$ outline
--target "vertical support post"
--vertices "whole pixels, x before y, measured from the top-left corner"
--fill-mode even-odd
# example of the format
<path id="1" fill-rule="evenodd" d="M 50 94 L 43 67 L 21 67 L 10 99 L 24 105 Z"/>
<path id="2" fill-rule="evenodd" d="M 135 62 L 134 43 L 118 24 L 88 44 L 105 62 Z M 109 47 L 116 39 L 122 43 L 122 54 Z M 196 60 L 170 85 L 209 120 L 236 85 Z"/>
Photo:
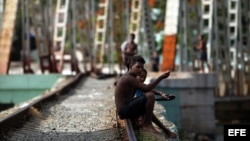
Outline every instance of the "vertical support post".
<path id="1" fill-rule="evenodd" d="M 13 37 L 14 30 L 16 17 L 16 14 L 18 6 L 18 0 L 7 0 L 5 3 L 4 13 L 3 15 L 2 26 L 0 34 L 0 59 L 0 74 L 8 74 L 10 59 L 11 52 L 11 48 Z"/>

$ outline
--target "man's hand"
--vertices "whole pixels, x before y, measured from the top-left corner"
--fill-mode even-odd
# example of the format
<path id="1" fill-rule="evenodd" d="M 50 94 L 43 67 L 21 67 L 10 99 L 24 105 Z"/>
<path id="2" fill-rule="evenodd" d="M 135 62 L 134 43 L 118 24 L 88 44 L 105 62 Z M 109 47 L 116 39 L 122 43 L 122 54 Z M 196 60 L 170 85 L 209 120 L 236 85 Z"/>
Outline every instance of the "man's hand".
<path id="1" fill-rule="evenodd" d="M 175 99 L 175 95 L 171 94 L 166 94 L 162 93 L 161 96 L 168 101 Z"/>
<path id="2" fill-rule="evenodd" d="M 161 94 L 162 97 L 168 100 L 169 100 L 169 96 L 165 94 Z"/>
<path id="3" fill-rule="evenodd" d="M 163 79 L 168 78 L 170 74 L 170 71 L 168 70 L 165 72 L 160 76 L 162 80 Z"/>

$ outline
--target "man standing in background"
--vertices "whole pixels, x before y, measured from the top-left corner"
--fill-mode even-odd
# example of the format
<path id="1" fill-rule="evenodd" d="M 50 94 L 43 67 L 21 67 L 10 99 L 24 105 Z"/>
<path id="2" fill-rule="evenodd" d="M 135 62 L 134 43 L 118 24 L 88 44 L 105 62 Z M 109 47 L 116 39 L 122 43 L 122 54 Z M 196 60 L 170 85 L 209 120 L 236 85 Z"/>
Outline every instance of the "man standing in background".
<path id="1" fill-rule="evenodd" d="M 122 57 L 123 63 L 127 69 L 128 71 L 129 66 L 130 58 L 137 54 L 137 45 L 134 41 L 135 37 L 135 34 L 133 33 L 131 33 L 128 41 L 124 41 L 121 46 Z"/>

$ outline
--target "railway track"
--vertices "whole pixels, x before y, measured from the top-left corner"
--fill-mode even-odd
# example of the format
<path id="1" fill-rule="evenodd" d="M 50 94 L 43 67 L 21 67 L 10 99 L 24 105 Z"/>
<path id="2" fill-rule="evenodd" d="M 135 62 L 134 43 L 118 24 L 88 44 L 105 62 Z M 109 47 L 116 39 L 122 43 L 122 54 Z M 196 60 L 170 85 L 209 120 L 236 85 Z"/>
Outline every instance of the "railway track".
<path id="1" fill-rule="evenodd" d="M 133 127 L 130 120 L 119 120 L 116 115 L 113 95 L 114 93 L 114 88 L 113 84 L 116 78 L 109 76 L 90 77 L 83 74 L 80 74 L 76 76 L 70 76 L 50 90 L 39 96 L 20 105 L 0 113 L 0 140 L 7 141 L 31 140 L 42 141 L 91 141 L 121 141 L 154 140 L 161 141 L 169 140 L 163 136 L 159 136 L 149 133 L 145 133 Z M 155 110 L 159 113 L 163 109 L 156 105 Z M 165 124 L 170 127 L 171 123 Z"/>
<path id="2" fill-rule="evenodd" d="M 115 106 L 113 100 L 113 86 L 114 78 L 100 79 L 99 80 L 91 77 L 85 76 L 81 74 L 77 76 L 68 78 L 66 81 L 55 89 L 18 107 L 13 108 L 6 113 L 6 115 L 0 114 L 0 140 L 16 141 L 21 140 L 43 140 L 60 141 L 64 140 L 67 141 L 71 140 L 74 141 L 94 140 L 99 141 L 120 141 L 129 140 L 126 136 L 126 130 L 124 126 L 118 128 L 115 112 Z"/>

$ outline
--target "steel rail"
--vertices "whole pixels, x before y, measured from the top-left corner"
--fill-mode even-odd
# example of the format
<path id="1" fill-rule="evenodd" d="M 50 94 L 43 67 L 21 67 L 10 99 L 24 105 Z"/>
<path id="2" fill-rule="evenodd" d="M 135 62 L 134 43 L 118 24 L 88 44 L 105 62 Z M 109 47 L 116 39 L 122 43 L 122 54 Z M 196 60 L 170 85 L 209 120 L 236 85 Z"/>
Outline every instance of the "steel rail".
<path id="1" fill-rule="evenodd" d="M 29 103 L 28 103 L 22 107 L 21 107 L 16 111 L 12 113 L 1 119 L 0 120 L 0 135 L 5 133 L 12 128 L 18 126 L 20 126 L 20 121 L 23 121 L 29 117 L 29 109 L 32 107 L 37 107 L 39 108 L 42 104 L 46 102 L 54 99 L 59 95 L 68 91 L 78 83 L 81 79 L 81 78 L 85 76 L 83 73 L 80 73 L 76 75 L 71 79 L 66 80 L 66 81 L 64 85 L 63 84 L 58 88 L 47 93 L 43 95 L 39 98 Z M 71 77 L 73 76 L 68 76 Z"/>
<path id="2" fill-rule="evenodd" d="M 130 119 L 125 119 L 124 122 L 125 120 L 126 130 L 128 135 L 129 141 L 137 141 L 137 139 L 134 132 L 132 123 L 131 123 Z"/>

